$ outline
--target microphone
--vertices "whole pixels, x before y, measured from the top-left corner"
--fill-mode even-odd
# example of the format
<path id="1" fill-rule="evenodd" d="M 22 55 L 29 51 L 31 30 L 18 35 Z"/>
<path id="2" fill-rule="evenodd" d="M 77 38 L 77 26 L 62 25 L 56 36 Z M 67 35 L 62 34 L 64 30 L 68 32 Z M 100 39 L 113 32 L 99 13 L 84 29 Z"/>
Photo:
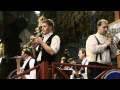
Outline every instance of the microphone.
<path id="1" fill-rule="evenodd" d="M 21 56 L 17 56 L 13 57 L 10 58 L 14 59 L 21 59 L 23 57 Z"/>

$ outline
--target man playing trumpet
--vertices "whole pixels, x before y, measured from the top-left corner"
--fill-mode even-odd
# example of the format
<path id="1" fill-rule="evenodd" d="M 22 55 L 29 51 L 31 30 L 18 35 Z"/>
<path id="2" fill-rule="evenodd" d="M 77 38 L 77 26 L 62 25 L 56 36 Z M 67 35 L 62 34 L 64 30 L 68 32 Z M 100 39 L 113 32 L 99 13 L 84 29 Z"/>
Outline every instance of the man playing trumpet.
<path id="1" fill-rule="evenodd" d="M 89 62 L 88 66 L 89 65 L 93 65 L 106 66 L 110 66 L 112 65 L 111 60 L 111 58 L 115 58 L 117 54 L 117 50 L 114 46 L 113 42 L 113 38 L 112 37 L 108 37 L 107 39 L 106 35 L 108 31 L 108 21 L 104 19 L 102 19 L 98 21 L 97 24 L 97 33 L 89 36 L 86 42 L 86 51 L 87 59 Z M 93 68 L 88 68 L 88 79 L 93 79 L 105 69 Z"/>
<path id="2" fill-rule="evenodd" d="M 49 65 L 50 64 L 54 61 L 55 57 L 55 56 L 59 50 L 60 48 L 60 38 L 59 36 L 54 34 L 53 29 L 54 31 L 54 22 L 50 19 L 44 19 L 41 24 L 42 26 L 42 32 L 44 37 L 43 38 L 39 37 L 33 37 L 33 36 L 29 38 L 32 39 L 33 43 L 33 49 L 35 49 L 37 49 L 35 50 L 39 52 L 37 56 L 36 56 L 38 64 L 40 61 L 48 61 Z M 37 47 L 35 48 L 35 43 Z"/>

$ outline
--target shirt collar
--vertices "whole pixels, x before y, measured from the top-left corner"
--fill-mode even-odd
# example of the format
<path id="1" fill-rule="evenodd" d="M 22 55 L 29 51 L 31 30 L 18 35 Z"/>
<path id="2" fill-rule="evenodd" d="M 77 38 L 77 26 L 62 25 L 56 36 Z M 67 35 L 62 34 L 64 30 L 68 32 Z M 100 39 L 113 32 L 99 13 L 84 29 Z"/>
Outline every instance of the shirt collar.
<path id="1" fill-rule="evenodd" d="M 105 38 L 106 37 L 98 33 L 95 34 L 99 37 Z"/>
<path id="2" fill-rule="evenodd" d="M 29 57 L 23 62 L 26 63 L 29 61 L 31 57 Z"/>
<path id="3" fill-rule="evenodd" d="M 52 32 L 49 33 L 43 36 L 45 37 L 49 37 L 54 33 Z"/>
<path id="4" fill-rule="evenodd" d="M 82 62 L 83 65 L 85 63 L 87 59 L 85 57 Z"/>

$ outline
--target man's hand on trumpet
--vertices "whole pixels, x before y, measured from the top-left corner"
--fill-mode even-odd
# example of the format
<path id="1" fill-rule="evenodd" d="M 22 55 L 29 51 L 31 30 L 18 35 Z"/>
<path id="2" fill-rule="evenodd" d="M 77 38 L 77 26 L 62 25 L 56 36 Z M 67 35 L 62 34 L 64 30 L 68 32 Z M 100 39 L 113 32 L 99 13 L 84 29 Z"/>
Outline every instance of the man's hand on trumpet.
<path id="1" fill-rule="evenodd" d="M 34 39 L 34 43 L 38 44 L 42 44 L 43 42 L 41 38 L 39 37 L 38 37 Z"/>
<path id="2" fill-rule="evenodd" d="M 106 45 L 109 46 L 113 43 L 113 38 L 108 38 L 106 42 Z"/>
<path id="3" fill-rule="evenodd" d="M 30 40 L 32 40 L 32 43 L 39 44 L 41 44 L 43 42 L 41 38 L 39 37 L 32 36 L 31 35 Z"/>
<path id="4" fill-rule="evenodd" d="M 30 42 L 31 40 L 32 44 L 35 44 L 35 41 L 33 41 L 37 38 L 34 36 L 30 36 Z"/>
<path id="5" fill-rule="evenodd" d="M 33 34 L 31 37 L 30 35 L 30 40 L 34 40 L 36 38 Z"/>

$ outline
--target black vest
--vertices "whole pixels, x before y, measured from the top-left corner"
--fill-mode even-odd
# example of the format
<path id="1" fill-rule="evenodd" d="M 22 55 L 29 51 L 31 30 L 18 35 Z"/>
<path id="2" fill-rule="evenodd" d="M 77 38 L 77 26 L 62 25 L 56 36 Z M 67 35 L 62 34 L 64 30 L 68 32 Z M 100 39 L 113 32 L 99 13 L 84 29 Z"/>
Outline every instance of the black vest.
<path id="1" fill-rule="evenodd" d="M 85 67 L 81 67 L 81 71 L 80 69 L 81 73 L 85 73 Z M 87 58 L 86 60 L 83 65 L 85 65 L 87 61 Z"/>
<path id="2" fill-rule="evenodd" d="M 30 69 L 29 64 L 29 63 L 32 58 L 30 58 L 25 67 L 24 70 L 25 71 L 29 69 Z M 29 72 L 25 74 L 30 74 L 30 72 Z M 34 63 L 34 65 L 35 65 L 35 64 Z"/>
<path id="3" fill-rule="evenodd" d="M 50 66 L 53 61 L 54 63 L 55 55 L 51 56 L 50 54 L 46 52 L 44 48 L 42 48 L 42 52 L 41 61 L 48 61 L 48 62 Z M 51 44 L 51 42 L 52 38 L 56 35 L 52 34 L 48 39 L 46 42 L 46 43 L 49 47 Z"/>

